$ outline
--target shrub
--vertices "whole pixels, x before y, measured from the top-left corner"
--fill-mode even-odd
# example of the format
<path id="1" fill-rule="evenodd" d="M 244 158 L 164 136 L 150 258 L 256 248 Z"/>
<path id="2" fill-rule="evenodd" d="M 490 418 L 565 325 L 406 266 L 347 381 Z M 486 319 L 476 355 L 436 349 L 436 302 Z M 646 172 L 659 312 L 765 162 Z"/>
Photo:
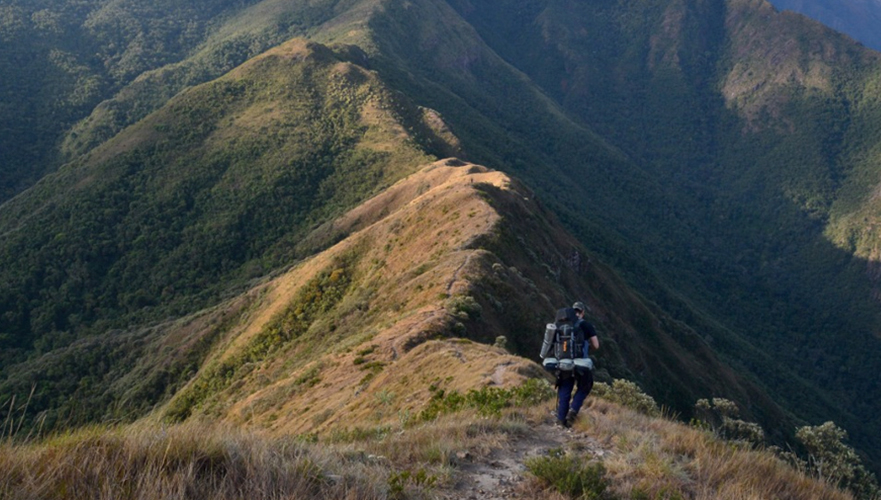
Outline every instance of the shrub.
<path id="1" fill-rule="evenodd" d="M 525 465 L 527 470 L 546 486 L 552 487 L 563 494 L 576 499 L 596 499 L 609 498 L 606 491 L 609 486 L 609 481 L 606 477 L 606 471 L 604 465 L 600 462 L 585 462 L 582 458 L 571 456 L 561 456 L 561 453 L 553 453 L 549 456 L 536 457 L 526 460 Z"/>
<path id="2" fill-rule="evenodd" d="M 532 406 L 551 399 L 555 396 L 554 391 L 546 381 L 538 379 L 528 379 L 520 386 L 509 389 L 486 387 L 478 390 L 472 389 L 463 396 L 457 391 L 452 391 L 448 393 L 432 385 L 429 389 L 433 394 L 426 408 L 420 412 L 418 420 L 425 421 L 434 419 L 442 414 L 453 413 L 466 408 L 474 408 L 481 416 L 499 415 L 504 408 L 516 406 Z"/>
<path id="3" fill-rule="evenodd" d="M 506 336 L 500 336 L 497 336 L 494 343 L 494 347 L 507 350 L 507 340 Z"/>
<path id="4" fill-rule="evenodd" d="M 449 299 L 445 307 L 454 315 L 464 320 L 467 319 L 478 319 L 481 315 L 482 311 L 482 307 L 472 296 L 464 295 L 458 295 Z"/>
<path id="5" fill-rule="evenodd" d="M 808 461 L 802 463 L 806 473 L 821 480 L 853 492 L 857 498 L 876 499 L 881 495 L 875 476 L 867 470 L 853 448 L 843 443 L 847 436 L 847 432 L 839 427 L 834 422 L 830 421 L 818 426 L 806 426 L 799 428 L 796 432 L 796 438 L 806 447 L 808 454 Z"/>
<path id="6" fill-rule="evenodd" d="M 713 398 L 712 400 L 700 399 L 695 404 L 695 410 L 696 419 L 691 424 L 701 427 L 707 427 L 720 437 L 724 439 L 757 445 L 764 444 L 764 430 L 757 423 L 749 422 L 739 419 L 739 409 L 735 403 L 723 398 Z"/>
<path id="7" fill-rule="evenodd" d="M 405 470 L 398 473 L 391 473 L 387 480 L 389 489 L 389 498 L 394 499 L 398 499 L 409 498 L 406 494 L 406 488 L 409 483 L 420 488 L 433 488 L 437 483 L 437 476 L 427 473 L 424 469 L 420 468 L 415 473 L 409 470 Z"/>
<path id="8" fill-rule="evenodd" d="M 642 392 L 638 386 L 633 382 L 621 379 L 613 380 L 611 387 L 607 384 L 599 382 L 594 385 L 593 392 L 596 396 L 629 408 L 649 416 L 655 417 L 660 416 L 660 410 L 655 400 L 650 396 Z"/>

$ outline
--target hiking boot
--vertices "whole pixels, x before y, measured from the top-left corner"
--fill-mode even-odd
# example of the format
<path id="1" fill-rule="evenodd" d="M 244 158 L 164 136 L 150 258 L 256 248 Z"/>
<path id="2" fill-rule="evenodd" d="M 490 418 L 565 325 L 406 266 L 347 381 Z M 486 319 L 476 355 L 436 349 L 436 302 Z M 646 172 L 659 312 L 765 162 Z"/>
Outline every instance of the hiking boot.
<path id="1" fill-rule="evenodd" d="M 564 420 L 557 419 L 556 421 L 556 425 L 566 429 L 570 428 L 570 425 L 567 420 L 564 419 Z"/>
<path id="2" fill-rule="evenodd" d="M 577 412 L 570 409 L 567 415 L 565 420 L 566 424 L 567 427 L 571 427 L 573 425 L 577 418 L 578 414 Z"/>

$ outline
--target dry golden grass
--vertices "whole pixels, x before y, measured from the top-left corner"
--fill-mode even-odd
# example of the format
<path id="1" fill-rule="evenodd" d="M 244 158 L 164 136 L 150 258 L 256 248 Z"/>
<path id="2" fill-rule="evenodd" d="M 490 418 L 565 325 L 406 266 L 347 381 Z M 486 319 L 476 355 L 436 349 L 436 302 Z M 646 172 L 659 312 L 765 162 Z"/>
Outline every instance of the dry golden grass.
<path id="1" fill-rule="evenodd" d="M 517 433 L 525 432 L 525 426 L 505 419 L 487 420 L 466 412 L 403 431 L 379 427 L 364 433 L 337 434 L 335 440 L 319 443 L 290 436 L 271 436 L 267 433 L 217 424 L 192 422 L 175 426 L 135 425 L 124 427 L 91 427 L 54 437 L 39 443 L 22 444 L 0 443 L 0 499 L 167 499 L 174 498 L 225 499 L 343 499 L 428 498 L 431 492 L 452 487 L 454 482 L 451 461 L 457 451 L 468 450 L 479 460 Z"/>
<path id="2" fill-rule="evenodd" d="M 88 428 L 58 437 L 36 445 L 0 445 L 0 498 L 7 499 L 164 499 L 169 498 L 232 499 L 317 498 L 370 499 L 386 498 L 388 465 L 364 456 L 345 455 L 343 451 L 301 442 L 291 438 L 273 438 L 238 428 L 192 424 L 170 427 Z"/>
<path id="3" fill-rule="evenodd" d="M 61 499 L 272 498 L 317 499 L 455 498 L 462 493 L 463 476 L 470 472 L 457 461 L 458 452 L 468 451 L 470 462 L 486 462 L 520 441 L 559 432 L 557 443 L 548 443 L 546 453 L 553 449 L 586 461 L 602 461 L 608 486 L 604 498 L 727 499 L 815 499 L 846 500 L 852 497 L 800 474 L 766 451 L 748 449 L 720 440 L 709 433 L 662 418 L 652 418 L 597 398 L 591 398 L 572 434 L 549 427 L 551 403 L 505 409 L 499 417 L 488 418 L 468 409 L 416 425 L 379 425 L 337 430 L 323 437 L 284 435 L 222 424 L 193 421 L 173 427 L 142 423 L 121 428 L 92 427 L 29 444 L 0 443 L 0 499 Z M 567 498 L 529 475 L 517 490 L 521 498 L 563 499 Z"/>
<path id="4" fill-rule="evenodd" d="M 798 472 L 768 451 L 749 449 L 744 446 L 721 440 L 710 433 L 667 419 L 651 418 L 599 399 L 592 399 L 575 428 L 584 431 L 610 448 L 603 460 L 612 483 L 612 491 L 621 497 L 670 498 L 751 500 L 749 499 L 850 499 L 850 495 L 809 478 Z"/>
<path id="5" fill-rule="evenodd" d="M 534 363 L 491 346 L 449 336 L 464 313 L 449 304 L 456 298 L 467 297 L 475 281 L 492 266 L 492 254 L 467 243 L 492 232 L 500 216 L 473 187 L 489 183 L 502 190 L 512 190 L 508 177 L 475 165 L 450 167 L 442 160 L 401 181 L 329 225 L 317 228 L 313 239 L 339 242 L 264 285 L 216 355 L 231 356 L 247 346 L 263 327 L 293 302 L 299 290 L 319 273 L 327 272 L 341 256 L 357 251 L 358 259 L 348 271 L 355 284 L 327 318 L 319 318 L 301 337 L 280 348 L 210 398 L 195 414 L 218 419 L 229 426 L 259 428 L 261 439 L 287 441 L 293 435 L 308 435 L 331 445 L 322 452 L 355 457 L 357 467 L 382 467 L 386 478 L 403 480 L 399 473 L 421 473 L 435 488 L 449 488 L 457 471 L 449 465 L 457 451 L 465 449 L 479 458 L 506 446 L 549 418 L 547 406 L 511 410 L 503 419 L 486 421 L 464 412 L 416 426 L 419 414 L 438 391 L 466 393 L 469 389 L 516 386 L 539 370 Z M 571 452 L 588 459 L 601 459 L 611 483 L 609 491 L 619 498 L 778 499 L 850 498 L 797 473 L 769 453 L 739 448 L 698 430 L 663 419 L 654 419 L 593 398 L 577 427 L 600 445 L 573 446 Z M 419 497 L 429 485 L 410 483 L 398 486 Z M 364 462 L 367 454 L 385 457 Z M 338 468 L 327 474 L 345 476 Z M 325 340 L 332 331 L 333 343 Z"/>
<path id="6" fill-rule="evenodd" d="M 316 238 L 333 238 L 332 234 L 349 234 L 346 238 L 261 287 L 260 297 L 231 331 L 213 359 L 228 360 L 247 347 L 272 319 L 283 312 L 309 280 L 332 265 L 336 259 L 357 249 L 358 262 L 351 272 L 358 284 L 327 317 L 315 322 L 299 341 L 292 342 L 242 376 L 207 403 L 208 413 L 232 423 L 256 425 L 287 434 L 316 432 L 325 433 L 354 422 L 364 425 L 394 424 L 415 415 L 430 397 L 428 387 L 436 378 L 444 389 L 460 391 L 490 385 L 505 387 L 519 384 L 534 368 L 529 361 L 490 346 L 454 339 L 428 342 L 448 335 L 457 319 L 440 298 L 468 294 L 475 276 L 489 267 L 483 261 L 491 255 L 486 250 L 466 248 L 468 242 L 490 232 L 500 218 L 473 187 L 486 183 L 509 190 L 508 177 L 475 165 L 450 167 L 440 160 L 398 183 L 339 219 L 332 226 L 319 228 Z M 335 341 L 324 340 L 332 330 Z M 309 391 L 301 382 L 309 378 Z"/>

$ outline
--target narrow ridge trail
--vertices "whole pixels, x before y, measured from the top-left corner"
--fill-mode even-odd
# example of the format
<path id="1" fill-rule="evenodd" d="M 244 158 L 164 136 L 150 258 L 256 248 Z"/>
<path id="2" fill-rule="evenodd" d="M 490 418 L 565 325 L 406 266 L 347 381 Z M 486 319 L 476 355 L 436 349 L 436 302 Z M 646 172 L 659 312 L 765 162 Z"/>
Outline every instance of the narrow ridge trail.
<path id="1" fill-rule="evenodd" d="M 453 487 L 439 492 L 439 498 L 447 500 L 499 500 L 532 498 L 524 495 L 522 484 L 526 477 L 526 461 L 533 457 L 548 456 L 555 452 L 575 452 L 588 458 L 601 457 L 609 453 L 598 441 L 582 431 L 562 428 L 553 424 L 553 418 L 549 416 L 545 421 L 531 426 L 526 434 L 514 436 L 483 458 L 475 459 L 467 452 L 459 453 L 456 458 L 457 472 L 457 480 Z"/>

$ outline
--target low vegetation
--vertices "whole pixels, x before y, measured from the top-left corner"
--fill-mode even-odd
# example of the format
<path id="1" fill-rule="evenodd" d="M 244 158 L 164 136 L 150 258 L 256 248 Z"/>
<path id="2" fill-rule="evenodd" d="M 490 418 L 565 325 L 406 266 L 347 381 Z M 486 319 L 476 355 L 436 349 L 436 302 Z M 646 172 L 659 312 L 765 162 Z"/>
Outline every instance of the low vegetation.
<path id="1" fill-rule="evenodd" d="M 480 462 L 511 443 L 548 432 L 566 432 L 550 427 L 549 409 L 554 403 L 553 391 L 545 381 L 531 380 L 519 389 L 477 389 L 463 399 L 471 401 L 502 401 L 506 403 L 455 405 L 429 419 L 402 421 L 400 425 L 338 430 L 320 435 L 282 435 L 194 420 L 174 425 L 137 424 L 117 427 L 91 427 L 24 443 L 7 437 L 0 444 L 0 499 L 112 498 L 117 499 L 202 498 L 274 498 L 419 499 L 452 494 L 465 473 L 461 457 Z M 603 398 L 592 397 L 563 446 L 546 445 L 539 454 L 523 460 L 527 479 L 516 486 L 522 496 L 581 499 L 721 499 L 770 498 L 846 500 L 854 497 L 829 483 L 802 473 L 772 451 L 722 439 L 709 430 L 646 414 L 644 401 L 635 400 L 633 386 L 614 383 L 602 389 Z M 428 405 L 453 399 L 435 395 Z M 616 398 L 629 402 L 627 407 L 609 400 Z"/>

